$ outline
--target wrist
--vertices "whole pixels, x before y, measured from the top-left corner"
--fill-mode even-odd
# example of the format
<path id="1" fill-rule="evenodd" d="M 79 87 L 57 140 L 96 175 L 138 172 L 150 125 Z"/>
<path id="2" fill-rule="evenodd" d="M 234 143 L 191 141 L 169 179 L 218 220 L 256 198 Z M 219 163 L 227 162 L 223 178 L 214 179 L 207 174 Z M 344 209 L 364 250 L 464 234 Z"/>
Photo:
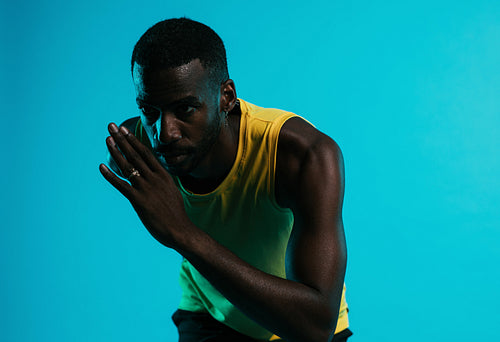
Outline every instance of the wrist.
<path id="1" fill-rule="evenodd" d="M 201 237 L 204 232 L 196 226 L 188 219 L 177 227 L 179 228 L 173 232 L 172 239 L 173 243 L 171 247 L 184 257 L 192 252 L 194 248 L 193 247 L 196 243 Z"/>

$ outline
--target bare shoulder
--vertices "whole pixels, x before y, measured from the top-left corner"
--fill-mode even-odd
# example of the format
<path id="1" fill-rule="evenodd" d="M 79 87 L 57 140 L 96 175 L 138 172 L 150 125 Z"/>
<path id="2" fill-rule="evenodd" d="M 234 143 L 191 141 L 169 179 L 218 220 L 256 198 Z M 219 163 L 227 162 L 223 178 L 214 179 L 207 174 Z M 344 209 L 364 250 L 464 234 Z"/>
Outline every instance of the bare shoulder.
<path id="1" fill-rule="evenodd" d="M 309 182 L 321 180 L 327 185 L 331 182 L 335 183 L 339 186 L 343 187 L 343 160 L 342 153 L 337 143 L 331 138 L 317 129 L 300 117 L 294 117 L 286 121 L 279 134 L 276 169 L 276 198 L 280 206 L 285 207 L 292 207 L 294 198 L 300 195 L 300 190 L 303 186 L 307 187 Z"/>

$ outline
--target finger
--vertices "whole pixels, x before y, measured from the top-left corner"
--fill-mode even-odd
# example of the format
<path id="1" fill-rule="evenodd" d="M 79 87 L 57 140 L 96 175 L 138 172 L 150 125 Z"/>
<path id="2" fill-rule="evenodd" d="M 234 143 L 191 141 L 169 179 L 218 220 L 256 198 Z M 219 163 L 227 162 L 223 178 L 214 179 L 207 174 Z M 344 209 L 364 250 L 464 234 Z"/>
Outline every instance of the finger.
<path id="1" fill-rule="evenodd" d="M 118 146 L 120 150 L 125 157 L 128 162 L 135 168 L 139 170 L 143 175 L 147 175 L 149 170 L 148 166 L 144 160 L 135 149 L 128 141 L 125 137 L 123 131 L 120 131 L 117 126 L 112 122 L 108 127 L 110 133 L 113 138 Z"/>
<path id="2" fill-rule="evenodd" d="M 118 147 L 113 137 L 107 137 L 106 140 L 106 144 L 109 152 L 116 165 L 117 165 L 119 169 L 121 174 L 125 178 L 129 176 L 132 171 L 133 167 L 132 166 L 126 159 L 118 148 Z"/>
<path id="3" fill-rule="evenodd" d="M 135 150 L 139 154 L 149 167 L 153 170 L 163 169 L 161 165 L 156 158 L 149 148 L 142 143 L 135 135 L 130 132 L 126 127 L 122 126 L 119 130 L 122 132 L 126 139 Z"/>
<path id="4" fill-rule="evenodd" d="M 99 169 L 101 173 L 108 182 L 128 199 L 130 200 L 132 196 L 134 190 L 132 186 L 130 185 L 125 181 L 121 179 L 114 173 L 104 164 L 100 164 Z"/>
<path id="5" fill-rule="evenodd" d="M 118 170 L 117 174 L 123 178 L 127 179 L 132 185 L 136 187 L 141 185 L 141 183 L 144 179 L 141 176 L 141 172 L 145 172 L 136 169 L 127 161 L 121 152 L 118 148 L 112 137 L 108 137 L 106 140 L 107 145 L 111 156 L 110 160 L 114 162 L 115 166 Z"/>

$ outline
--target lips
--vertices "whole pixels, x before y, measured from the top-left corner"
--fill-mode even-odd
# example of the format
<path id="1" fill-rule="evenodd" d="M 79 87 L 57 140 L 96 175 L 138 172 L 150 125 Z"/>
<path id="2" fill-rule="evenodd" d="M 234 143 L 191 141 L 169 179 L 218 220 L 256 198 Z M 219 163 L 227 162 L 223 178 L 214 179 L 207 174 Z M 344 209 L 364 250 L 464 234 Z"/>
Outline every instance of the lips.
<path id="1" fill-rule="evenodd" d="M 171 165 L 178 164 L 183 161 L 183 159 L 187 158 L 188 152 L 184 151 L 178 151 L 166 153 L 167 152 L 160 152 L 156 151 L 155 153 L 158 159 L 168 165 Z"/>
<path id="2" fill-rule="evenodd" d="M 156 152 L 159 154 L 167 158 L 172 158 L 177 156 L 186 154 L 186 152 L 182 151 L 178 151 L 176 152 L 165 153 L 163 152 Z"/>

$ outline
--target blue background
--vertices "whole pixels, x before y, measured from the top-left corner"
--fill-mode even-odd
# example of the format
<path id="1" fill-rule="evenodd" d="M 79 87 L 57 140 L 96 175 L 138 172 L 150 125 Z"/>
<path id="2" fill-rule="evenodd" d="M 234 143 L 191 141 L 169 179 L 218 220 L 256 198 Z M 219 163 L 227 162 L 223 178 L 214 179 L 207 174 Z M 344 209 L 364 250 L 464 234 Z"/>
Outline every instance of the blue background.
<path id="1" fill-rule="evenodd" d="M 336 140 L 344 152 L 346 171 L 345 225 L 350 253 L 346 281 L 353 341 L 498 340 L 500 274 L 500 157 L 500 2 L 496 0 L 456 1 L 243 1 L 239 2 L 183 1 L 87 1 L 60 1 L 1 2 L 1 83 L 2 119 L 0 267 L 0 340 L 5 341 L 176 341 L 176 333 L 169 317 L 178 304 L 177 269 L 181 258 L 155 241 L 141 225 L 128 202 L 100 176 L 97 165 L 105 159 L 106 123 L 137 115 L 129 62 L 134 43 L 149 26 L 162 19 L 185 15 L 210 25 L 226 42 L 230 72 L 240 97 L 259 105 L 286 109 L 302 115 Z"/>

